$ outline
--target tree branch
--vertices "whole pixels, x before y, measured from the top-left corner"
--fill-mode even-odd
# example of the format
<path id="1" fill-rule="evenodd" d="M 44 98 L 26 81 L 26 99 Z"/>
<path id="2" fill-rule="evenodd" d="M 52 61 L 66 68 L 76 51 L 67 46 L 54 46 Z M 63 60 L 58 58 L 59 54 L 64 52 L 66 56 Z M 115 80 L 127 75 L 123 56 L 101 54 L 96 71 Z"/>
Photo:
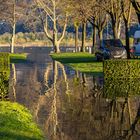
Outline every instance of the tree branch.
<path id="1" fill-rule="evenodd" d="M 63 40 L 65 33 L 67 25 L 67 16 L 66 14 L 65 24 L 64 25 L 62 34 L 59 40 L 58 41 L 59 43 Z"/>
<path id="2" fill-rule="evenodd" d="M 47 37 L 52 43 L 53 41 L 53 37 L 49 34 L 48 29 L 48 22 L 47 18 L 49 17 L 46 17 L 46 20 L 44 26 L 44 30 Z"/>

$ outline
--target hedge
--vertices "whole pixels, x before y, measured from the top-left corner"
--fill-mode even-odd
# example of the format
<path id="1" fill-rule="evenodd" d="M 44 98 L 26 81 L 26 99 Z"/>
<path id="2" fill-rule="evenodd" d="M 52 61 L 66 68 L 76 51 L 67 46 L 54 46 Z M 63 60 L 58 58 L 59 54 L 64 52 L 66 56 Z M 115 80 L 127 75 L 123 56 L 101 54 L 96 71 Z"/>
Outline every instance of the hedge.
<path id="1" fill-rule="evenodd" d="M 0 53 L 0 100 L 7 100 L 8 96 L 9 88 L 9 83 L 10 69 L 10 63 L 9 54 L 7 53 Z"/>
<path id="2" fill-rule="evenodd" d="M 104 76 L 105 80 L 107 78 L 140 78 L 140 60 L 107 60 L 105 62 L 104 60 L 103 68 L 104 72 Z"/>
<path id="3" fill-rule="evenodd" d="M 8 76 L 6 72 L 1 73 L 3 72 L 0 72 L 0 101 L 3 100 L 7 100 L 8 99 L 9 87 L 9 73 Z"/>
<path id="4" fill-rule="evenodd" d="M 125 98 L 131 96 L 135 96 L 140 95 L 140 79 L 136 78 L 119 79 L 110 78 L 108 78 L 104 80 L 104 93 L 103 93 L 105 98 L 110 98 L 125 97 Z"/>
<path id="5" fill-rule="evenodd" d="M 9 53 L 0 53 L 0 72 L 9 71 L 10 69 L 10 60 Z"/>

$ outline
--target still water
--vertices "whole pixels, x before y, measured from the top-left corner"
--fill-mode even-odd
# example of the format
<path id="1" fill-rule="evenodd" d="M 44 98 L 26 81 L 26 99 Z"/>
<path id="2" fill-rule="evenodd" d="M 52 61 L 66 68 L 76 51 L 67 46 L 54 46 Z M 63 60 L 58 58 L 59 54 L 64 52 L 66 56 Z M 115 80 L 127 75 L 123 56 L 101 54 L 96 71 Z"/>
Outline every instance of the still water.
<path id="1" fill-rule="evenodd" d="M 111 98 L 111 96 L 105 96 L 104 89 L 107 89 L 103 83 L 103 77 L 95 77 L 91 75 L 83 74 L 68 67 L 61 64 L 61 63 L 54 61 L 53 62 L 49 55 L 50 54 L 43 51 L 39 53 L 34 51 L 29 53 L 28 56 L 29 63 L 19 64 L 11 64 L 10 88 L 10 92 L 9 97 L 11 101 L 17 102 L 27 107 L 31 112 L 35 121 L 40 127 L 44 131 L 45 139 L 52 140 L 140 140 L 140 97 L 136 93 L 132 96 L 124 96 L 119 97 L 115 94 L 116 97 Z M 115 93 L 115 91 L 110 91 Z"/>

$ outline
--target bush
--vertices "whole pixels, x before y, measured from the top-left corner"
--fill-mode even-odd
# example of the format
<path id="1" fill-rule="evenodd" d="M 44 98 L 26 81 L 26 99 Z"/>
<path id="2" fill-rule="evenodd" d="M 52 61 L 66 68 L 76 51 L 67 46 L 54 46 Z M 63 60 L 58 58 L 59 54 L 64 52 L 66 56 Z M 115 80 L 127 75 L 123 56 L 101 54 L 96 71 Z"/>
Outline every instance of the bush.
<path id="1" fill-rule="evenodd" d="M 11 72 L 0 72 L 0 101 L 3 100 L 1 101 L 7 100 L 9 91 L 9 73 Z"/>
<path id="2" fill-rule="evenodd" d="M 108 61 L 104 61 L 104 75 L 105 79 L 108 78 L 114 78 L 112 79 L 117 78 L 140 78 L 140 60 L 106 60 Z"/>
<path id="3" fill-rule="evenodd" d="M 110 99 L 114 98 L 112 99 L 119 97 L 123 97 L 127 98 L 125 97 L 140 95 L 140 79 L 136 78 L 135 80 L 135 78 L 131 79 L 133 78 L 129 79 L 128 78 L 126 79 L 119 79 L 107 78 L 106 80 L 105 78 L 104 85 L 104 97 L 107 98 L 112 98 Z"/>
<path id="4" fill-rule="evenodd" d="M 140 95 L 140 60 L 106 60 L 108 61 L 104 61 L 104 68 L 103 66 L 104 72 L 104 97 L 107 98 L 111 98 L 124 97 Z"/>
<path id="5" fill-rule="evenodd" d="M 3 72 L 9 70 L 11 68 L 9 67 L 10 61 L 9 54 L 7 53 L 0 53 L 0 72 Z"/>

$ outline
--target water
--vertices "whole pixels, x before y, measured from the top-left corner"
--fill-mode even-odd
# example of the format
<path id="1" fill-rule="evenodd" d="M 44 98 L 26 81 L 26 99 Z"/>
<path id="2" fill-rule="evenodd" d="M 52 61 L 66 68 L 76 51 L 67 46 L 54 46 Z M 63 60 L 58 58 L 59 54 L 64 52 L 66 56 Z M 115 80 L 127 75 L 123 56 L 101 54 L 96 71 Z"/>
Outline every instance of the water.
<path id="1" fill-rule="evenodd" d="M 104 96 L 104 87 L 107 89 L 106 85 L 103 85 L 103 77 L 94 77 L 91 75 L 86 75 L 79 72 L 75 71 L 68 67 L 61 64 L 61 63 L 52 61 L 47 52 L 43 51 L 39 53 L 37 52 L 39 51 L 29 52 L 28 58 L 33 63 L 19 64 L 11 64 L 10 88 L 10 92 L 9 97 L 11 101 L 17 102 L 27 107 L 31 112 L 35 121 L 40 127 L 43 131 L 45 135 L 45 139 L 52 140 L 124 140 L 122 139 L 139 140 L 140 138 L 140 97 L 136 94 L 132 96 L 113 97 L 109 96 Z"/>

